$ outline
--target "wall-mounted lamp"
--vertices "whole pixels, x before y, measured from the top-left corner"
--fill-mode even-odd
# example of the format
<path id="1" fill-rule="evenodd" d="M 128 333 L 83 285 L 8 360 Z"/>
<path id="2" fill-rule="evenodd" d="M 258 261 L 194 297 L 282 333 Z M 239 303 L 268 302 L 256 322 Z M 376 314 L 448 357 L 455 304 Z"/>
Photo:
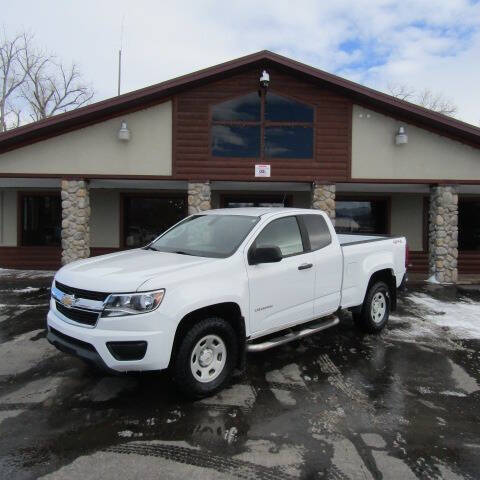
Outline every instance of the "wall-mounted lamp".
<path id="1" fill-rule="evenodd" d="M 398 132 L 395 137 L 395 143 L 396 145 L 400 145 L 407 144 L 408 142 L 408 136 L 405 131 L 405 128 L 402 126 L 400 126 Z"/>
<path id="2" fill-rule="evenodd" d="M 268 88 L 270 80 L 270 77 L 269 73 L 265 70 L 263 70 L 259 80 L 261 88 L 265 90 Z"/>
<path id="3" fill-rule="evenodd" d="M 130 139 L 130 131 L 127 126 L 127 122 L 126 121 L 122 121 L 121 124 L 121 126 L 118 132 L 118 139 L 121 141 L 129 141 Z"/>

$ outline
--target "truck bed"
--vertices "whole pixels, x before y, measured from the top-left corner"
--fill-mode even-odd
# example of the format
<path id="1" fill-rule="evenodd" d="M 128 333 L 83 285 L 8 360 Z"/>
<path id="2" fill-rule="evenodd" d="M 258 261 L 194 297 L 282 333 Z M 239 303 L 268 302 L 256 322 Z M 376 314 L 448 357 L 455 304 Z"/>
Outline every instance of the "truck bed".
<path id="1" fill-rule="evenodd" d="M 340 246 L 345 247 L 343 246 L 357 245 L 355 244 L 374 242 L 391 239 L 398 238 L 403 238 L 399 236 L 377 235 L 350 234 L 338 234 L 337 236 L 339 240 Z"/>
<path id="2" fill-rule="evenodd" d="M 374 271 L 385 269 L 393 270 L 398 288 L 405 273 L 405 253 L 406 241 L 404 237 L 396 236 L 363 235 L 349 234 L 337 234 L 343 257 L 343 277 L 341 301 L 341 306 L 345 308 L 360 305 L 363 301 L 369 279 Z"/>

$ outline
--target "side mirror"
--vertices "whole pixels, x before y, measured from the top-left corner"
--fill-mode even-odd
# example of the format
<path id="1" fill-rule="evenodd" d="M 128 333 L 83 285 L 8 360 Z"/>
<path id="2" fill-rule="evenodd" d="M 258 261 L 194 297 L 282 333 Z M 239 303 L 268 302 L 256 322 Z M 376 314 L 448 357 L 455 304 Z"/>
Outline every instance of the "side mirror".
<path id="1" fill-rule="evenodd" d="M 249 264 L 253 265 L 265 263 L 273 263 L 280 262 L 283 257 L 280 248 L 277 246 L 273 246 L 269 247 L 261 247 L 255 248 L 249 252 Z"/>

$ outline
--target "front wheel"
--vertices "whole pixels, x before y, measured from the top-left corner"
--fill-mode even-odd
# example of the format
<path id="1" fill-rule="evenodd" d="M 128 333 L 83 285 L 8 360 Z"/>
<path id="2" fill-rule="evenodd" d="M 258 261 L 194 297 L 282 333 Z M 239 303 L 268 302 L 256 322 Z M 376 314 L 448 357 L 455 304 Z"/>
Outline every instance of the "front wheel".
<path id="1" fill-rule="evenodd" d="M 365 332 L 371 333 L 375 333 L 380 331 L 384 328 L 388 321 L 390 310 L 390 294 L 389 289 L 386 283 L 379 281 L 372 285 L 367 292 L 361 311 L 353 314 L 353 318 L 356 325 Z"/>
<path id="2" fill-rule="evenodd" d="M 229 379 L 234 369 L 238 352 L 238 346 L 234 330 L 230 324 L 221 318 L 213 317 L 204 319 L 193 325 L 183 338 L 176 355 L 172 370 L 173 378 L 179 389 L 191 398 L 200 398 L 211 395 L 221 389 Z"/>

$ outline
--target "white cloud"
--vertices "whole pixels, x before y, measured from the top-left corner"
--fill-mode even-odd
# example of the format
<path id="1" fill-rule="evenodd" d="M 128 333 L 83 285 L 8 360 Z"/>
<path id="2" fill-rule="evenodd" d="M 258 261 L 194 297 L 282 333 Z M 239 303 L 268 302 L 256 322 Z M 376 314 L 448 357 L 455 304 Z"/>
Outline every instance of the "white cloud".
<path id="1" fill-rule="evenodd" d="M 98 99 L 116 95 L 117 59 L 121 19 L 125 15 L 123 91 L 132 90 L 262 49 L 269 49 L 331 72 L 336 73 L 381 89 L 388 83 L 407 83 L 420 89 L 427 87 L 443 93 L 459 105 L 459 118 L 480 124 L 480 97 L 477 92 L 480 75 L 480 4 L 462 0 L 405 0 L 401 1 L 367 0 L 324 2 L 275 0 L 231 2 L 213 1 L 143 1 L 83 0 L 81 10 L 76 3 L 59 1 L 29 2 L 12 2 L 2 7 L 3 22 L 11 30 L 27 27 L 36 33 L 38 41 L 67 60 L 74 59 L 79 62 L 87 78 L 91 79 L 98 93 Z"/>

